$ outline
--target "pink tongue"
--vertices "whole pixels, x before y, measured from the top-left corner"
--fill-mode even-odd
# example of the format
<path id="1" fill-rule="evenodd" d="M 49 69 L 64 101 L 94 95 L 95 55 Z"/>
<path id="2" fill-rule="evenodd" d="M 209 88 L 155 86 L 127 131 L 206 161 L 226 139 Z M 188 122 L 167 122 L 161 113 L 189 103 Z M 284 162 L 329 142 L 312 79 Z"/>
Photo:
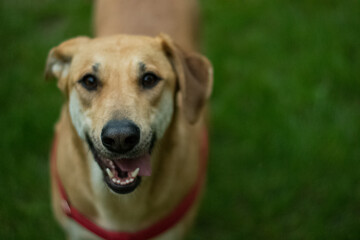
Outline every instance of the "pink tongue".
<path id="1" fill-rule="evenodd" d="M 117 167 L 119 167 L 122 171 L 131 172 L 137 169 L 138 168 L 140 169 L 138 175 L 143 176 L 150 176 L 152 171 L 151 167 L 150 154 L 147 154 L 140 157 L 132 159 L 124 159 L 114 160 L 114 164 L 115 163 Z"/>

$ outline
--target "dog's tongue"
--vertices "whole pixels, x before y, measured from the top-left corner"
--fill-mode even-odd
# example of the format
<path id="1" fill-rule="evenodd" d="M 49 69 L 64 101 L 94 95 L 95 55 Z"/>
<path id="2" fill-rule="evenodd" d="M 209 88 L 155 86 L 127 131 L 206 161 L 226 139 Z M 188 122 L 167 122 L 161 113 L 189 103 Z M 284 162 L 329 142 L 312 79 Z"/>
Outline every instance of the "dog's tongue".
<path id="1" fill-rule="evenodd" d="M 147 154 L 140 157 L 131 159 L 124 159 L 114 160 L 114 162 L 122 171 L 131 172 L 137 169 L 138 168 L 140 169 L 138 175 L 141 176 L 150 176 L 152 171 L 151 167 L 150 154 Z"/>

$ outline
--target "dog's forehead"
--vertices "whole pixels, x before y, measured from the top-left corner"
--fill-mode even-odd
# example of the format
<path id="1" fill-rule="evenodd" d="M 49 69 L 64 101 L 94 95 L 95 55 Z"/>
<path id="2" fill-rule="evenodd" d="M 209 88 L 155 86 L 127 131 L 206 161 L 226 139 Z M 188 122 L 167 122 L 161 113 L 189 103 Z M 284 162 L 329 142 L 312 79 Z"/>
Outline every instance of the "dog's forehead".
<path id="1" fill-rule="evenodd" d="M 144 54 L 153 54 L 162 51 L 160 41 L 155 38 L 140 36 L 136 36 L 118 35 L 118 36 L 102 38 L 96 38 L 88 42 L 87 46 L 83 50 L 87 52 L 91 52 L 106 55 L 119 55 L 117 56 Z"/>
<path id="2" fill-rule="evenodd" d="M 128 64 L 138 64 L 142 63 L 147 64 L 156 64 L 154 65 L 162 64 L 167 61 L 167 59 L 162 48 L 161 42 L 156 38 L 140 36 L 135 36 L 119 35 L 117 36 L 101 38 L 96 38 L 90 41 L 81 48 L 74 60 L 75 60 L 80 67 L 86 67 L 93 66 L 97 70 L 108 66 L 117 68 L 122 68 L 128 66 Z"/>

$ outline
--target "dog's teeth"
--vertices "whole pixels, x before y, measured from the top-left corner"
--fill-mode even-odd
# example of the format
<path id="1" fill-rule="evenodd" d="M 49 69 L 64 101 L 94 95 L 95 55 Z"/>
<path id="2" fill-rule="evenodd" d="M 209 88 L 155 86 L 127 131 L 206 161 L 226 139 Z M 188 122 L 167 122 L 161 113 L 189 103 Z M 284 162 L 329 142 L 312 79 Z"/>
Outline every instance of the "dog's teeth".
<path id="1" fill-rule="evenodd" d="M 114 177 L 114 175 L 109 168 L 106 168 L 106 171 L 109 177 L 112 178 Z"/>
<path id="2" fill-rule="evenodd" d="M 133 172 L 130 173 L 130 175 L 133 179 L 134 178 L 138 175 L 140 168 L 136 168 Z"/>
<path id="3" fill-rule="evenodd" d="M 116 178 L 112 178 L 112 180 L 115 184 L 117 181 L 117 179 Z"/>
<path id="4" fill-rule="evenodd" d="M 120 184 L 122 182 L 119 180 L 117 180 L 117 184 Z"/>

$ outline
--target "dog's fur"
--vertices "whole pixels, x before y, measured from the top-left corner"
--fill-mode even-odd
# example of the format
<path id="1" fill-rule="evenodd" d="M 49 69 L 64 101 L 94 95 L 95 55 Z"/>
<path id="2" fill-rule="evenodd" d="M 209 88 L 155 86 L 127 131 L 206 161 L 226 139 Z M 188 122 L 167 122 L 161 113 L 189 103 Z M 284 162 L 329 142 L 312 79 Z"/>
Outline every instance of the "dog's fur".
<path id="1" fill-rule="evenodd" d="M 206 102 L 210 95 L 212 87 L 212 68 L 208 60 L 203 56 L 185 51 L 173 42 L 169 36 L 163 34 L 155 37 L 120 35 L 92 39 L 85 37 L 80 37 L 69 40 L 52 49 L 49 54 L 45 72 L 47 77 L 54 77 L 58 79 L 58 86 L 66 97 L 61 113 L 60 119 L 56 126 L 57 143 L 56 162 L 59 176 L 73 206 L 98 225 L 110 230 L 131 232 L 143 229 L 165 216 L 178 204 L 194 183 L 198 173 L 201 136 L 205 123 L 204 115 Z M 131 119 L 140 128 L 141 136 L 138 151 L 148 151 L 150 135 L 156 133 L 157 139 L 154 149 L 151 155 L 152 175 L 148 177 L 143 177 L 141 184 L 130 194 L 118 194 L 111 191 L 104 182 L 104 175 L 89 148 L 87 138 L 91 139 L 95 147 L 103 156 L 111 158 L 111 154 L 102 145 L 100 137 L 103 128 L 111 119 Z M 67 232 L 70 239 L 99 239 L 65 216 L 61 209 L 60 196 L 53 176 L 52 187 L 53 206 L 56 217 Z M 194 218 L 197 207 L 196 203 L 183 220 L 172 229 L 159 237 L 159 239 L 181 239 Z M 152 89 L 142 89 L 138 81 L 143 71 L 152 71 L 162 78 Z M 81 84 L 79 80 L 88 73 L 95 75 L 101 83 L 96 91 L 88 91 Z M 179 36 L 180 41 L 189 49 L 194 49 L 193 40 L 189 40 L 191 36 Z M 113 34 L 117 31 L 111 27 L 106 30 L 102 29 L 99 19 L 97 27 L 99 35 Z M 106 7 L 98 3 L 98 20 Z M 154 34 L 140 30 L 132 33 Z M 178 5 L 190 6 L 188 0 Z M 184 7 L 182 11 L 188 11 L 191 7 Z M 177 33 L 173 32 L 172 37 L 177 39 Z M 105 5 L 113 1 L 102 1 Z M 121 29 L 120 23 L 114 27 Z M 117 1 L 124 3 L 128 1 Z"/>
<path id="2" fill-rule="evenodd" d="M 95 15 L 94 28 L 96 36 L 106 36 L 120 33 L 129 34 L 155 36 L 162 32 L 166 33 L 176 41 L 180 46 L 186 50 L 191 51 L 197 50 L 199 26 L 198 8 L 196 0 L 130 0 L 105 0 L 107 1 L 96 0 L 95 9 Z"/>

